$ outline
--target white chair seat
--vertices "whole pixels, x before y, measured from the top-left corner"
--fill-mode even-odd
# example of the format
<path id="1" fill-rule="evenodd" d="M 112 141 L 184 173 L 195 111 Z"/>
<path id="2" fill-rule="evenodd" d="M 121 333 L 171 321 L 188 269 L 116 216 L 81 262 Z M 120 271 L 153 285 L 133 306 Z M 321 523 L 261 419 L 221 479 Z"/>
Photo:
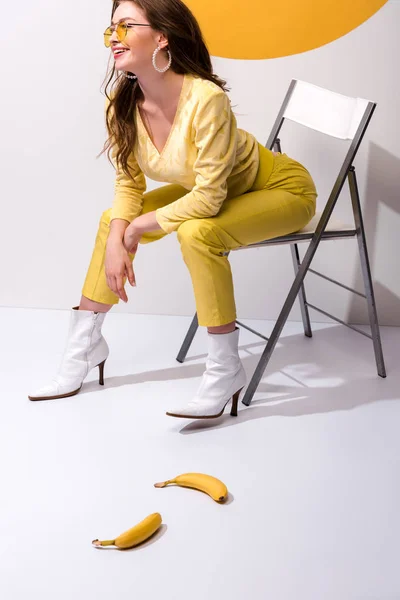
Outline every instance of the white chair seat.
<path id="1" fill-rule="evenodd" d="M 317 211 L 315 215 L 312 219 L 304 228 L 299 231 L 283 236 L 274 238 L 246 246 L 240 247 L 234 250 L 239 250 L 270 245 L 275 245 L 295 243 L 305 242 L 311 239 L 316 229 L 322 213 Z M 323 234 L 322 239 L 343 238 L 354 237 L 356 234 L 355 226 L 341 221 L 333 217 L 331 217 Z"/>
<path id="2" fill-rule="evenodd" d="M 325 230 L 327 232 L 337 232 L 348 231 L 355 232 L 355 226 L 341 221 L 331 216 L 329 221 Z M 314 233 L 317 227 L 319 221 L 322 215 L 322 212 L 316 212 L 315 216 L 312 219 L 303 229 L 297 233 Z"/>

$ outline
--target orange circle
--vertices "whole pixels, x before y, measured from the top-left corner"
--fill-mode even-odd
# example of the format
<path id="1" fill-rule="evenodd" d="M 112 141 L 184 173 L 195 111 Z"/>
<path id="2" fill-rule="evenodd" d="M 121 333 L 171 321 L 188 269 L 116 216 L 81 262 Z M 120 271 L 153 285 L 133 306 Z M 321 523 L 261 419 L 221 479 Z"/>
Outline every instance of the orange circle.
<path id="1" fill-rule="evenodd" d="M 357 27 L 378 11 L 389 0 L 246 0 L 184 0 L 198 20 L 211 54 L 219 57 L 239 59 L 262 59 L 282 57 L 307 51 L 324 45 L 343 36 Z"/>

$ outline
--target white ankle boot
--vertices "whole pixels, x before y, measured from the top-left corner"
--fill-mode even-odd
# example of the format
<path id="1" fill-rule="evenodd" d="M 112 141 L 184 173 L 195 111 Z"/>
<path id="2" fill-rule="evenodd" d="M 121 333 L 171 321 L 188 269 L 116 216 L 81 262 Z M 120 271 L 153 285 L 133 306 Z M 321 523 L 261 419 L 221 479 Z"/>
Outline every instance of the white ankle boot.
<path id="1" fill-rule="evenodd" d="M 246 376 L 238 354 L 238 348 L 239 328 L 229 334 L 208 334 L 208 355 L 206 363 L 206 370 L 204 374 L 198 391 L 194 399 L 185 406 L 167 412 L 167 416 L 195 419 L 206 419 L 218 417 L 222 415 L 227 404 L 232 398 L 232 405 L 231 416 L 237 416 L 237 406 L 240 393 L 246 382 Z"/>
<path id="2" fill-rule="evenodd" d="M 36 390 L 34 394 L 28 396 L 32 401 L 62 398 L 74 395 L 80 391 L 83 381 L 91 369 L 97 366 L 99 367 L 99 384 L 104 385 L 104 366 L 109 354 L 108 346 L 101 333 L 101 329 L 106 313 L 95 313 L 90 311 L 80 310 L 76 308 L 72 309 L 68 339 L 61 366 L 57 375 L 49 384 Z"/>

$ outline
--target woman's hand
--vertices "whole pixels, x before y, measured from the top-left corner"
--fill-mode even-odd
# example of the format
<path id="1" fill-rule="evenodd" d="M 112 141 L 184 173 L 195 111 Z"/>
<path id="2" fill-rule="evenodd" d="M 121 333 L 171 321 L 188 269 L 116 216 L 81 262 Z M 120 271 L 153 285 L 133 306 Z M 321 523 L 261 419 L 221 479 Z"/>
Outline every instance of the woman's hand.
<path id="1" fill-rule="evenodd" d="M 109 238 L 106 249 L 105 266 L 106 281 L 108 286 L 119 298 L 125 302 L 129 301 L 128 300 L 124 287 L 126 277 L 132 286 L 136 286 L 135 276 L 130 258 L 122 240 L 114 239 Z"/>
<path id="2" fill-rule="evenodd" d="M 134 220 L 126 229 L 124 235 L 123 244 L 127 252 L 132 254 L 136 253 L 138 245 L 140 239 L 142 234 L 137 231 Z"/>
<path id="3" fill-rule="evenodd" d="M 151 211 L 153 212 L 146 213 L 139 216 L 132 221 L 125 230 L 123 243 L 127 251 L 131 253 L 135 253 L 139 242 L 143 234 L 148 233 L 146 232 L 160 231 L 161 228 L 156 219 L 156 211 Z"/>
<path id="4" fill-rule="evenodd" d="M 111 232 L 108 238 L 106 251 L 105 266 L 105 272 L 108 287 L 121 299 L 126 303 L 128 299 L 124 287 L 126 277 L 132 286 L 136 285 L 135 277 L 131 261 L 129 254 L 136 253 L 139 241 L 143 234 L 148 231 L 153 231 L 161 229 L 156 220 L 154 211 L 138 217 L 128 225 L 125 220 L 117 219 L 111 221 Z"/>

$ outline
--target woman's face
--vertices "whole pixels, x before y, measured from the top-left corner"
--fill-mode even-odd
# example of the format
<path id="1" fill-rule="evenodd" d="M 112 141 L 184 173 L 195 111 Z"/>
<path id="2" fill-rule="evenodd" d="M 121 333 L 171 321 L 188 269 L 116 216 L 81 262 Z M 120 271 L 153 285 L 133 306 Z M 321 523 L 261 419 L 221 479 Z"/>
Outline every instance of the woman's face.
<path id="1" fill-rule="evenodd" d="M 140 26 L 135 26 L 135 23 L 144 24 L 148 24 L 145 13 L 133 2 L 127 1 L 120 4 L 113 15 L 112 21 L 112 25 L 116 25 L 120 22 L 124 22 L 128 27 L 127 34 L 124 39 L 119 40 L 115 30 L 110 40 L 116 68 L 117 70 L 128 71 L 139 74 L 151 67 L 152 54 L 158 46 L 164 47 L 167 43 L 163 35 L 155 31 L 149 26 L 144 27 Z"/>

